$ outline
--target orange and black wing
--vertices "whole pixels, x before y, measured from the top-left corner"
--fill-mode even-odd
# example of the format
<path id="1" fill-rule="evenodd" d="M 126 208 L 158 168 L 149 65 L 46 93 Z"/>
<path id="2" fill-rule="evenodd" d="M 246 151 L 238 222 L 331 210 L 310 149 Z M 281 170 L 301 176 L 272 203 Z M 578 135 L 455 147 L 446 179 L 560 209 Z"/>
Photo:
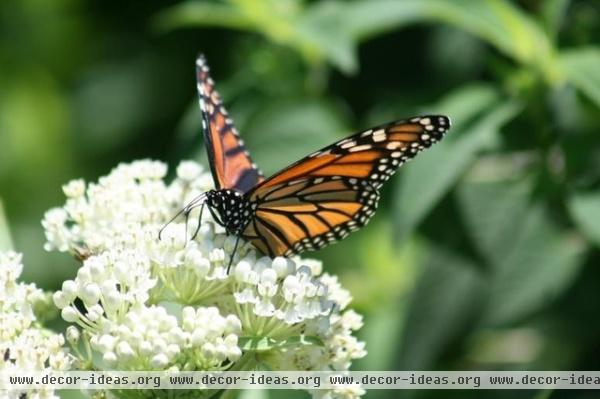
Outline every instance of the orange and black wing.
<path id="1" fill-rule="evenodd" d="M 374 213 L 379 199 L 379 188 L 403 163 L 411 159 L 420 151 L 439 141 L 450 127 L 450 120 L 446 116 L 430 115 L 385 124 L 356 134 L 314 153 L 290 166 L 266 180 L 245 195 L 254 208 L 254 215 L 247 225 L 242 235 L 261 251 L 271 256 L 290 255 L 308 250 L 315 250 L 343 238 L 351 232 L 365 225 Z"/>
<path id="2" fill-rule="evenodd" d="M 204 139 L 215 184 L 217 189 L 234 189 L 240 192 L 245 193 L 264 179 L 262 174 L 253 162 L 228 114 L 223 105 L 220 97 L 214 86 L 214 82 L 209 74 L 209 69 L 205 59 L 201 54 L 197 60 L 197 84 L 204 134 Z"/>

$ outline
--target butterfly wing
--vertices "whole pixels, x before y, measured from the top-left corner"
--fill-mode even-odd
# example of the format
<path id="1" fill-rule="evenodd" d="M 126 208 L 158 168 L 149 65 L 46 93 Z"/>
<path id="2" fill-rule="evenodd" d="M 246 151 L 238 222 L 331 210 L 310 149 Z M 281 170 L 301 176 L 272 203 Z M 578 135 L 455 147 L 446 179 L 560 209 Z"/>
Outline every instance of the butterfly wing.
<path id="1" fill-rule="evenodd" d="M 266 180 L 246 194 L 254 209 L 254 216 L 245 229 L 242 235 L 261 251 L 272 256 L 289 255 L 323 247 L 342 238 L 365 225 L 374 213 L 379 199 L 378 189 L 403 163 L 411 159 L 420 151 L 440 140 L 450 127 L 450 120 L 446 116 L 430 115 L 385 124 L 356 134 L 322 149 L 295 163 Z"/>
<path id="2" fill-rule="evenodd" d="M 240 192 L 245 193 L 265 178 L 253 162 L 239 134 L 222 103 L 220 96 L 214 87 L 214 82 L 209 74 L 209 69 L 205 59 L 201 54 L 197 60 L 197 85 L 204 132 L 204 139 L 215 184 L 217 189 L 234 189 Z"/>

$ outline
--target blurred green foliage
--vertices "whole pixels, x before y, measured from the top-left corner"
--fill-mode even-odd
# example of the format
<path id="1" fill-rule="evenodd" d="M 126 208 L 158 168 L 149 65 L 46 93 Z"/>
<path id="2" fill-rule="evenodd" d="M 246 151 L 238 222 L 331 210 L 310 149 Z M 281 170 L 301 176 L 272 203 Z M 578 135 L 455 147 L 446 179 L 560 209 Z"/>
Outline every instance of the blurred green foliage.
<path id="1" fill-rule="evenodd" d="M 218 87 L 257 162 L 268 174 L 342 136 L 377 123 L 425 112 L 445 113 L 453 119 L 453 129 L 444 141 L 402 169 L 385 188 L 380 210 L 371 225 L 340 243 L 314 254 L 352 291 L 357 309 L 365 315 L 364 339 L 370 352 L 356 369 L 598 369 L 600 325 L 600 139 L 600 4 L 593 0 L 334 0 L 110 1 L 98 2 L 10 0 L 0 3 L 0 196 L 6 212 L 0 212 L 0 247 L 25 251 L 26 278 L 50 290 L 75 272 L 76 262 L 42 250 L 43 234 L 39 222 L 44 211 L 63 202 L 59 185 L 75 177 L 95 179 L 120 162 L 149 156 L 174 163 L 183 158 L 204 159 L 194 83 L 194 58 L 200 50 L 207 55 Z M 480 397 L 479 392 L 372 392 L 366 397 Z M 581 392 L 488 392 L 484 397 L 583 397 Z M 246 392 L 243 397 L 276 398 L 282 393 Z"/>

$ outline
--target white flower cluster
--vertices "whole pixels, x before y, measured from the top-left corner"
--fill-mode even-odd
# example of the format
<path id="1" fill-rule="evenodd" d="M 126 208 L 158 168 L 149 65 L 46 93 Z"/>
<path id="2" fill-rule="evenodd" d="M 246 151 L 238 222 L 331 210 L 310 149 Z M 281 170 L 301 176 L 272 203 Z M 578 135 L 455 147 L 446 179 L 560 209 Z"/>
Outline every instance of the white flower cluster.
<path id="1" fill-rule="evenodd" d="M 68 252 L 85 259 L 75 279 L 66 282 L 53 298 L 66 321 L 77 324 L 79 328 L 72 336 L 87 337 L 92 352 L 100 353 L 104 362 L 113 369 L 143 370 L 148 369 L 209 370 L 257 366 L 255 353 L 244 342 L 267 337 L 273 346 L 259 357 L 282 370 L 347 370 L 352 360 L 365 356 L 364 345 L 351 334 L 362 325 L 360 316 L 351 311 L 342 312 L 352 299 L 332 275 L 321 274 L 321 262 L 299 258 L 270 258 L 262 256 L 248 243 L 238 245 L 229 275 L 227 269 L 236 238 L 226 236 L 224 229 L 212 220 L 209 212 L 204 212 L 201 219 L 197 209 L 190 214 L 189 220 L 173 222 L 164 229 L 159 240 L 158 233 L 172 215 L 201 193 L 212 188 L 212 177 L 194 162 L 182 162 L 177 169 L 177 176 L 171 184 L 165 184 L 166 166 L 160 162 L 139 161 L 119 166 L 96 184 L 86 185 L 80 180 L 67 184 L 63 189 L 67 197 L 66 206 L 48 211 L 43 222 L 46 232 L 47 248 Z M 358 397 L 360 392 L 353 396 L 331 392 L 332 397 Z M 92 362 L 93 355 L 85 355 L 82 363 Z"/>
<path id="2" fill-rule="evenodd" d="M 61 334 L 53 334 L 37 325 L 33 306 L 43 298 L 42 292 L 32 284 L 18 283 L 16 280 L 22 272 L 22 256 L 14 252 L 0 253 L 0 372 L 30 371 L 35 370 L 68 370 L 71 365 L 71 360 L 67 352 L 63 347 L 64 339 Z M 24 391 L 12 390 L 8 392 L 0 392 L 0 397 L 20 397 L 27 392 L 28 397 L 51 398 L 57 398 L 52 390 L 42 389 L 32 391 Z"/>
<path id="3" fill-rule="evenodd" d="M 63 282 L 61 290 L 56 292 L 53 297 L 55 305 L 61 310 L 62 317 L 69 322 L 76 322 L 80 325 L 95 331 L 101 331 L 105 320 L 120 320 L 132 307 L 143 305 L 148 299 L 150 289 L 155 286 L 156 282 L 150 275 L 150 262 L 143 252 L 127 249 L 120 251 L 106 251 L 96 255 L 90 256 L 78 270 L 76 279 Z M 78 308 L 75 303 L 77 299 L 81 300 L 83 307 Z"/>
<path id="4" fill-rule="evenodd" d="M 288 348 L 275 352 L 268 359 L 271 368 L 286 370 L 304 370 L 308 371 L 325 370 L 348 370 L 351 365 L 352 360 L 364 357 L 366 353 L 363 342 L 358 341 L 352 333 L 363 326 L 362 316 L 352 310 L 347 310 L 342 313 L 336 312 L 332 313 L 329 319 L 329 328 L 316 334 L 323 340 L 323 346 L 303 346 L 296 348 Z M 336 307 L 340 310 L 344 310 L 345 306 L 338 302 L 334 302 Z M 327 278 L 335 282 L 336 279 Z M 327 274 L 322 277 L 331 277 Z"/>
<path id="5" fill-rule="evenodd" d="M 127 313 L 121 322 L 108 321 L 105 326 L 106 332 L 92 335 L 90 342 L 92 348 L 102 354 L 102 359 L 108 369 L 131 370 L 162 370 L 168 367 L 172 370 L 216 370 L 239 359 L 241 351 L 237 344 L 241 326 L 239 319 L 233 315 L 222 317 L 216 307 L 194 309 L 186 306 L 181 313 L 182 322 L 180 327 L 177 317 L 167 313 L 164 307 L 152 305 L 148 307 L 141 307 Z"/>

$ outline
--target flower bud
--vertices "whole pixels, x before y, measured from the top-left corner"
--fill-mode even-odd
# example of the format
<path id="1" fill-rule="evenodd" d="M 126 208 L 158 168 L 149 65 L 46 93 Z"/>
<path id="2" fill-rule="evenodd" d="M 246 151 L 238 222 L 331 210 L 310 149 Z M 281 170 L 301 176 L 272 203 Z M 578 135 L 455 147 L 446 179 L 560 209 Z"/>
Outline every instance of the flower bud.
<path id="1" fill-rule="evenodd" d="M 114 336 L 107 334 L 103 334 L 105 335 L 101 335 L 98 341 L 98 348 L 103 352 L 112 351 L 115 345 L 116 340 Z"/>
<path id="2" fill-rule="evenodd" d="M 77 327 L 73 326 L 69 326 L 66 331 L 66 337 L 69 343 L 73 345 L 77 344 L 80 338 L 80 333 Z"/>
<path id="3" fill-rule="evenodd" d="M 284 277 L 292 273 L 293 271 L 293 267 L 292 262 L 287 260 L 286 258 L 282 257 L 278 256 L 280 257 L 275 257 L 272 262 L 272 267 L 275 271 L 276 272 L 278 277 Z"/>
<path id="4" fill-rule="evenodd" d="M 68 306 L 70 302 L 71 301 L 68 301 L 66 297 L 62 291 L 58 291 L 53 294 L 53 301 L 57 308 L 62 309 Z"/>
<path id="5" fill-rule="evenodd" d="M 96 305 L 91 306 L 86 314 L 86 316 L 90 321 L 95 322 L 97 321 L 103 316 L 104 310 L 100 305 L 96 304 Z"/>
<path id="6" fill-rule="evenodd" d="M 241 357 L 242 353 L 241 349 L 237 346 L 231 346 L 228 348 L 228 352 L 227 356 L 230 361 L 234 362 L 238 360 Z"/>
<path id="7" fill-rule="evenodd" d="M 242 326 L 240 319 L 237 316 L 233 315 L 228 315 L 226 318 L 226 323 L 227 325 L 225 330 L 226 332 L 230 332 L 235 334 L 239 334 L 241 332 Z"/>
<path id="8" fill-rule="evenodd" d="M 208 342 L 204 344 L 203 344 L 201 349 L 203 357 L 207 359 L 210 359 L 214 357 L 216 351 L 215 347 L 212 343 Z"/>
<path id="9" fill-rule="evenodd" d="M 63 282 L 62 287 L 62 291 L 67 297 L 72 298 L 76 296 L 77 295 L 78 287 L 76 282 L 72 280 L 67 280 Z"/>
<path id="10" fill-rule="evenodd" d="M 139 346 L 139 350 L 141 354 L 146 356 L 151 354 L 152 352 L 152 344 L 148 341 L 142 341 Z"/>
<path id="11" fill-rule="evenodd" d="M 86 306 L 91 305 L 98 303 L 101 294 L 100 287 L 94 283 L 90 283 L 92 284 L 87 284 L 84 288 L 81 293 L 81 297 L 84 302 Z"/>
<path id="12" fill-rule="evenodd" d="M 174 344 L 169 344 L 171 345 L 168 345 L 165 352 L 169 359 L 171 359 L 173 358 L 180 353 L 180 348 L 178 345 Z"/>
<path id="13" fill-rule="evenodd" d="M 151 366 L 155 368 L 163 368 L 168 365 L 169 361 L 169 360 L 165 354 L 161 353 L 156 355 L 150 360 L 150 362 Z"/>
<path id="14" fill-rule="evenodd" d="M 109 365 L 109 366 L 113 366 L 117 361 L 117 357 L 115 353 L 111 352 L 105 352 L 103 356 L 103 361 Z"/>
<path id="15" fill-rule="evenodd" d="M 73 307 L 69 306 L 63 308 L 61 312 L 61 316 L 65 321 L 69 322 L 73 322 L 77 321 L 79 317 L 78 313 Z"/>
<path id="16" fill-rule="evenodd" d="M 129 344 L 130 343 L 124 342 L 126 341 L 122 341 L 117 344 L 116 351 L 116 353 L 120 356 L 124 358 L 129 359 L 135 356 L 135 353 Z"/>

